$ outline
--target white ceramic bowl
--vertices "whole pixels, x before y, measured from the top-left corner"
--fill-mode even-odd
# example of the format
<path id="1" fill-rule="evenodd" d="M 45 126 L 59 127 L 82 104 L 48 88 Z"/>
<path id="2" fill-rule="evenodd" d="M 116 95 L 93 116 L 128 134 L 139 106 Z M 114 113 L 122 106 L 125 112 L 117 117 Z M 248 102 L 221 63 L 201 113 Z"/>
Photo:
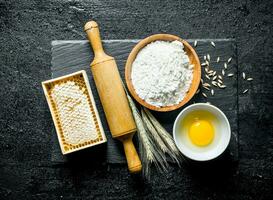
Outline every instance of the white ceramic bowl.
<path id="1" fill-rule="evenodd" d="M 223 112 L 218 108 L 212 105 L 205 103 L 197 103 L 189 106 L 182 110 L 177 117 L 174 123 L 173 130 L 173 134 L 174 140 L 178 148 L 182 154 L 191 159 L 197 161 L 206 161 L 211 160 L 217 157 L 223 153 L 227 147 L 229 143 L 231 135 L 231 131 L 229 122 L 227 118 Z M 215 131 L 215 135 L 213 141 L 207 146 L 203 147 L 199 147 L 195 145 L 191 142 L 187 132 L 182 130 L 180 126 L 184 118 L 191 112 L 195 111 L 199 111 L 201 110 L 206 111 L 210 113 L 215 116 L 215 120 L 212 123 L 214 127 Z"/>

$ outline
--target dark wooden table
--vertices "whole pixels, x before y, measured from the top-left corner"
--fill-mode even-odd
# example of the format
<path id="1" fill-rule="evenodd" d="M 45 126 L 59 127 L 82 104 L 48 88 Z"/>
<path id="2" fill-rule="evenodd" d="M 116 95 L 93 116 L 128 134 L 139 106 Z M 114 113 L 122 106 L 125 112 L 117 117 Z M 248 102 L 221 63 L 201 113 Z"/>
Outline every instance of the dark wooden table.
<path id="1" fill-rule="evenodd" d="M 46 1 L 30 0 L 26 1 L 0 0 L 0 50 L 0 84 L 0 117 L 0 193 L 1 199 L 148 199 L 273 199 L 273 106 L 272 102 L 273 96 L 273 46 L 273 20 L 272 1 L 254 2 L 247 1 L 232 3 L 226 0 L 220 1 L 155 1 L 149 0 L 132 3 L 126 0 L 114 1 L 61 0 L 55 1 Z M 101 25 L 101 32 L 104 39 L 122 39 L 143 38 L 154 33 L 164 32 L 179 35 L 184 38 L 233 38 L 237 41 L 239 70 L 254 78 L 253 83 L 240 82 L 239 94 L 239 160 L 237 165 L 231 165 L 228 171 L 224 171 L 220 168 L 212 170 L 207 166 L 186 166 L 180 169 L 173 165 L 165 177 L 156 173 L 152 174 L 151 182 L 144 182 L 138 177 L 129 175 L 124 164 L 108 164 L 104 161 L 97 161 L 87 160 L 83 163 L 52 165 L 50 148 L 51 142 L 51 135 L 53 126 L 41 88 L 41 81 L 50 78 L 51 40 L 86 39 L 82 28 L 85 22 L 90 19 L 96 19 Z M 250 89 L 246 96 L 240 93 L 246 88 Z"/>

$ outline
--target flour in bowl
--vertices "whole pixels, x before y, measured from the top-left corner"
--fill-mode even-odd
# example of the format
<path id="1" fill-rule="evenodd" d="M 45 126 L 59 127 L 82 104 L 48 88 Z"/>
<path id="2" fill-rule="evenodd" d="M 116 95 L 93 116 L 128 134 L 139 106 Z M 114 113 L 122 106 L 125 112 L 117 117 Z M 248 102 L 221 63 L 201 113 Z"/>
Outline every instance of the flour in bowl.
<path id="1" fill-rule="evenodd" d="M 156 107 L 169 106 L 179 104 L 183 100 L 187 93 L 189 89 L 192 82 L 193 76 L 193 65 L 190 65 L 189 58 L 184 50 L 183 51 L 184 47 L 182 43 L 178 41 L 169 42 L 167 41 L 156 41 L 149 44 L 142 49 L 137 55 L 132 65 L 132 72 L 131 76 L 133 85 L 135 90 L 139 97 L 148 103 Z"/>

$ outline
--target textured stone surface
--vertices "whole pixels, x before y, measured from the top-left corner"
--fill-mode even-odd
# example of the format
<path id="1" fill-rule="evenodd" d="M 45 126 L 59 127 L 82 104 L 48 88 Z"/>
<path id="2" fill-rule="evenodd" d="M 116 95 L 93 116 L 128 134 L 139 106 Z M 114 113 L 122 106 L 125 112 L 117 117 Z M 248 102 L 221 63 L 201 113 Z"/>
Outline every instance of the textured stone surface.
<path id="1" fill-rule="evenodd" d="M 130 2 L 126 0 L 93 1 L 85 0 L 24 0 L 20 1 L 12 0 L 0 0 L 0 7 L 0 81 L 1 85 L 0 108 L 0 193 L 2 199 L 81 199 L 85 198 L 102 199 L 126 199 L 130 198 L 163 199 L 272 199 L 273 171 L 273 137 L 272 133 L 273 125 L 272 121 L 273 55 L 273 20 L 273 1 L 243 1 L 231 2 L 226 0 L 198 1 L 157 1 L 151 0 Z M 236 38 L 238 48 L 239 72 L 245 71 L 247 75 L 256 78 L 252 83 L 244 82 L 240 79 L 240 93 L 246 88 L 250 89 L 249 93 L 239 95 L 239 127 L 240 159 L 238 165 L 227 170 L 206 168 L 206 166 L 186 167 L 180 169 L 174 166 L 170 168 L 170 172 L 163 176 L 154 173 L 150 183 L 144 183 L 137 177 L 129 176 L 125 165 L 108 165 L 103 162 L 93 163 L 90 158 L 77 163 L 68 165 L 51 165 L 48 147 L 51 143 L 51 136 L 53 125 L 50 119 L 50 115 L 41 89 L 41 81 L 50 78 L 51 40 L 86 39 L 82 28 L 85 22 L 90 19 L 96 19 L 101 26 L 101 32 L 104 39 L 118 39 L 143 38 L 153 33 L 164 32 L 175 34 L 185 38 Z"/>
<path id="2" fill-rule="evenodd" d="M 232 133 L 231 141 L 229 146 L 227 156 L 229 153 L 232 161 L 238 161 L 238 102 L 237 59 L 236 44 L 234 40 L 220 39 L 214 39 L 215 47 L 211 45 L 211 40 L 203 39 L 198 41 L 196 51 L 199 56 L 200 62 L 204 62 L 203 56 L 209 54 L 211 59 L 210 68 L 217 71 L 220 75 L 225 62 L 232 56 L 233 60 L 228 65 L 227 73 L 235 73 L 232 78 L 227 77 L 223 79 L 227 89 L 221 89 L 213 87 L 215 94 L 213 97 L 207 90 L 203 88 L 200 93 L 196 95 L 187 105 L 200 102 L 209 102 L 219 107 L 227 116 L 230 122 Z M 61 40 L 63 41 L 52 41 L 52 57 L 51 64 L 52 78 L 54 78 L 78 71 L 83 69 L 87 72 L 94 97 L 104 129 L 108 139 L 107 146 L 106 155 L 100 152 L 96 152 L 106 159 L 108 163 L 126 163 L 126 161 L 122 144 L 118 141 L 112 138 L 106 120 L 96 89 L 95 83 L 91 74 L 90 63 L 94 58 L 92 50 L 90 48 L 90 43 L 87 41 L 72 40 L 68 41 Z M 132 49 L 138 42 L 138 40 L 104 40 L 103 45 L 106 53 L 108 53 L 115 58 L 119 71 L 125 84 L 125 64 L 129 54 Z M 176 117 L 182 108 L 175 111 L 166 113 L 154 112 L 156 116 L 169 133 L 172 133 L 172 127 Z M 55 131 L 52 135 L 52 161 L 58 163 L 67 162 L 67 156 L 63 156 L 60 151 L 60 149 Z M 202 78 L 204 82 L 209 82 L 205 76 L 205 73 L 202 73 Z M 205 99 L 201 94 L 202 92 L 208 95 Z M 193 45 L 194 40 L 189 39 L 188 42 Z M 222 59 L 217 63 L 216 60 L 218 56 Z M 204 72 L 204 67 L 202 67 L 202 72 Z M 77 156 L 81 156 L 80 152 Z"/>

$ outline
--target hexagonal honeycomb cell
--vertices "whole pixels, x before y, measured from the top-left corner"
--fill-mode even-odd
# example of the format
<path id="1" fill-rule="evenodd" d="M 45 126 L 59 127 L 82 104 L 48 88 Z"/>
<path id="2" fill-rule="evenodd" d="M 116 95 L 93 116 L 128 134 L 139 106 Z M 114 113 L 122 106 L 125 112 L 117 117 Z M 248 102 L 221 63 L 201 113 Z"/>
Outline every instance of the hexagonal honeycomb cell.
<path id="1" fill-rule="evenodd" d="M 98 144 L 106 142 L 106 138 L 102 126 L 94 100 L 89 84 L 86 72 L 84 70 L 68 75 L 46 81 L 42 83 L 44 91 L 51 113 L 55 126 L 63 155 Z"/>

